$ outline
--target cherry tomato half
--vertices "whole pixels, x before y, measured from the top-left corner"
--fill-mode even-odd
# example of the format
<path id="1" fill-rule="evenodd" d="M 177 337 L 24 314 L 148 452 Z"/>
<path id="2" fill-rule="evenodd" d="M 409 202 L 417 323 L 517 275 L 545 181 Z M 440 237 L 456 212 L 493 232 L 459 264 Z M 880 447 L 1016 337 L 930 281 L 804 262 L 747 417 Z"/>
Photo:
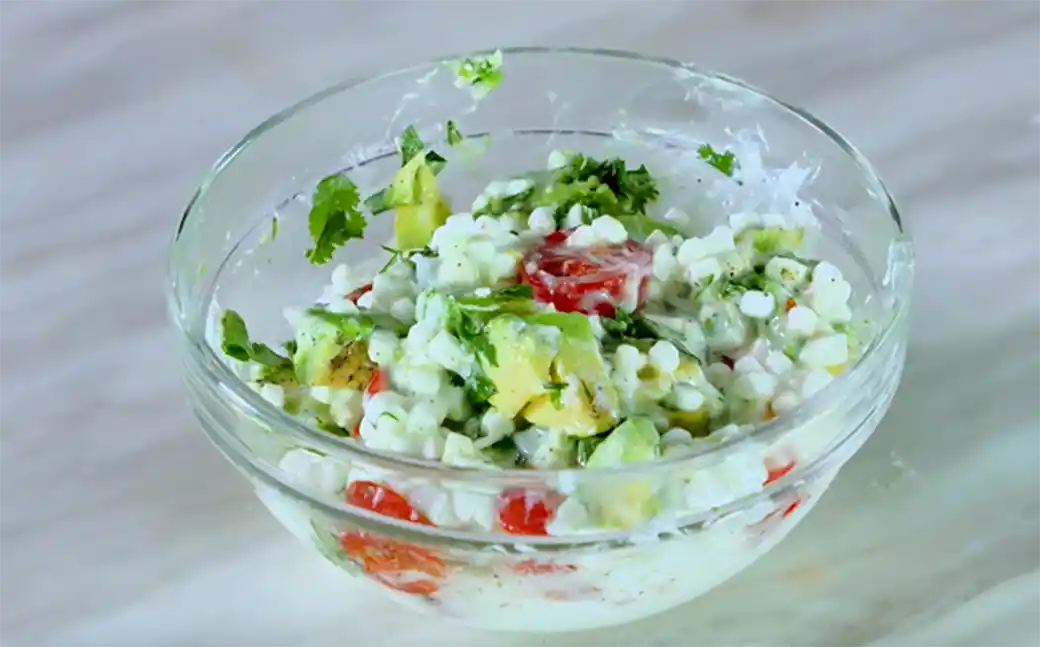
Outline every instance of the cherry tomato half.
<path id="1" fill-rule="evenodd" d="M 523 535 L 543 536 L 548 534 L 546 528 L 547 524 L 552 518 L 560 502 L 558 495 L 542 495 L 520 489 L 512 489 L 501 492 L 498 499 L 499 522 L 504 531 L 510 534 Z"/>
<path id="2" fill-rule="evenodd" d="M 345 553 L 360 563 L 363 569 L 381 583 L 400 591 L 416 594 L 430 594 L 439 589 L 439 583 L 433 580 L 444 578 L 446 571 L 445 564 L 435 553 L 421 547 L 383 538 L 374 537 L 362 532 L 346 532 L 341 539 L 341 545 Z"/>
<path id="3" fill-rule="evenodd" d="M 406 521 L 427 525 L 433 525 L 430 521 L 410 504 L 407 499 L 389 487 L 372 481 L 354 481 L 349 484 L 346 491 L 346 501 L 351 504 L 383 515 Z"/>
<path id="4" fill-rule="evenodd" d="M 652 250 L 632 239 L 623 243 L 585 248 L 573 248 L 565 246 L 570 231 L 558 231 L 547 236 L 541 244 L 527 253 L 520 264 L 519 281 L 531 286 L 535 300 L 551 304 L 560 312 L 577 312 L 612 317 L 620 306 L 630 299 L 632 292 L 636 293 L 636 309 L 645 299 L 653 258 Z"/>
<path id="5" fill-rule="evenodd" d="M 445 576 L 446 570 L 443 560 L 434 553 L 422 547 L 386 538 L 376 537 L 362 531 L 350 531 L 342 535 L 340 542 L 344 552 L 359 563 L 365 571 L 382 584 L 399 591 L 417 595 L 430 595 L 440 589 L 437 581 Z M 433 524 L 401 495 L 388 486 L 370 481 L 355 481 L 348 486 L 345 498 L 348 503 L 389 517 L 426 525 Z"/>
<path id="6" fill-rule="evenodd" d="M 386 369 L 378 368 L 373 371 L 365 392 L 366 397 L 371 397 L 379 393 L 389 390 L 390 386 L 390 380 L 389 373 Z"/>
<path id="7" fill-rule="evenodd" d="M 784 465 L 770 465 L 767 461 L 767 477 L 763 484 L 764 485 L 769 485 L 781 479 L 793 470 L 796 465 L 796 461 L 792 460 Z"/>

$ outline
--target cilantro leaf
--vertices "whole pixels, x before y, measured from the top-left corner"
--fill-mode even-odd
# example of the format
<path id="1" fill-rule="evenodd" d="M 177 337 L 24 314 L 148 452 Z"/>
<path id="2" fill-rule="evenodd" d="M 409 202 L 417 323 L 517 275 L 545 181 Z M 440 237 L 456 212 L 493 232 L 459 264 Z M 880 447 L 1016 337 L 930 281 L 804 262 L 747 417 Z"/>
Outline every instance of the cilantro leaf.
<path id="1" fill-rule="evenodd" d="M 485 403 L 495 394 L 496 390 L 492 381 L 485 375 L 479 372 L 474 372 L 466 383 L 466 392 L 467 398 L 471 406 L 477 407 Z"/>
<path id="2" fill-rule="evenodd" d="M 373 216 L 393 208 L 388 198 L 389 192 L 389 188 L 384 188 L 366 198 L 364 202 L 365 206 Z"/>
<path id="3" fill-rule="evenodd" d="M 290 359 L 291 359 L 296 355 L 298 345 L 295 339 L 292 339 L 282 344 L 283 349 L 284 348 Z"/>
<path id="4" fill-rule="evenodd" d="M 426 158 L 426 164 L 436 176 L 438 174 L 442 171 L 446 164 L 446 159 L 434 151 L 427 151 Z"/>
<path id="5" fill-rule="evenodd" d="M 367 222 L 358 209 L 359 197 L 357 186 L 347 177 L 338 173 L 326 177 L 319 182 L 313 195 L 312 206 L 308 218 L 308 225 L 311 236 L 314 241 L 314 247 L 306 252 L 306 257 L 315 265 L 323 264 L 330 260 L 335 250 L 353 238 L 362 238 Z"/>
<path id="6" fill-rule="evenodd" d="M 375 329 L 389 329 L 399 333 L 407 332 L 408 326 L 390 315 L 376 314 L 349 314 L 332 312 L 322 307 L 316 307 L 307 308 L 305 313 L 337 327 L 341 334 L 341 340 L 345 342 L 368 339 Z"/>
<path id="7" fill-rule="evenodd" d="M 446 140 L 449 146 L 453 146 L 463 141 L 464 137 L 458 129 L 455 123 L 451 120 L 448 120 L 445 127 L 446 133 Z"/>
<path id="8" fill-rule="evenodd" d="M 418 255 L 426 257 L 432 257 L 436 255 L 434 251 L 429 247 L 406 249 L 398 250 L 382 244 L 381 248 L 390 254 L 390 258 L 379 271 L 379 273 L 385 272 L 397 262 L 403 262 L 411 266 L 414 271 L 415 263 L 410 258 L 411 256 Z"/>
<path id="9" fill-rule="evenodd" d="M 714 150 L 712 146 L 708 144 L 703 144 L 697 151 L 699 156 L 707 163 L 726 175 L 732 177 L 736 164 L 734 152 L 728 151 L 721 153 Z"/>
<path id="10" fill-rule="evenodd" d="M 585 467 L 598 445 L 604 441 L 607 435 L 603 435 L 578 438 L 576 449 L 576 460 L 579 466 Z"/>
<path id="11" fill-rule="evenodd" d="M 700 359 L 703 355 L 703 349 L 693 348 L 687 341 L 684 331 L 667 323 L 667 319 L 648 313 L 636 313 L 630 314 L 620 310 L 611 318 L 601 318 L 600 323 L 609 339 L 612 345 L 626 343 L 639 347 L 648 345 L 652 342 L 658 340 L 669 341 L 682 352 L 695 358 Z"/>
<path id="12" fill-rule="evenodd" d="M 469 87 L 474 98 L 480 99 L 500 84 L 505 76 L 501 70 L 503 59 L 503 53 L 499 50 L 487 57 L 471 57 L 448 63 L 456 75 L 455 86 L 460 87 Z"/>
<path id="13" fill-rule="evenodd" d="M 514 314 L 521 315 L 532 314 L 537 310 L 533 298 L 533 290 L 529 284 L 519 284 L 492 292 L 482 296 L 470 296 L 453 298 L 453 303 L 461 310 L 470 313 L 483 313 L 483 320 L 485 321 L 498 314 Z"/>
<path id="14" fill-rule="evenodd" d="M 401 166 L 403 167 L 417 155 L 425 149 L 425 145 L 419 135 L 417 130 L 414 125 L 409 125 L 402 134 L 398 141 L 398 149 L 401 155 Z M 446 163 L 446 159 L 442 156 L 431 149 L 425 156 L 425 162 L 436 175 L 442 170 Z"/>
<path id="15" fill-rule="evenodd" d="M 516 285 L 482 296 L 448 298 L 448 311 L 445 329 L 459 340 L 460 344 L 478 360 L 497 367 L 498 359 L 496 349 L 485 333 L 488 322 L 500 314 L 532 314 L 537 309 L 529 285 Z M 495 393 L 495 385 L 479 370 L 474 370 L 466 381 L 467 390 L 474 404 L 485 402 Z"/>
<path id="16" fill-rule="evenodd" d="M 658 198 L 659 193 L 656 183 L 644 165 L 631 170 L 622 158 L 599 160 L 579 154 L 568 156 L 567 162 L 552 175 L 545 189 L 534 193 L 534 206 L 555 206 L 554 216 L 560 226 L 572 207 L 577 204 L 587 208 L 600 215 L 610 215 L 622 221 L 629 233 L 637 238 L 644 238 L 655 230 L 660 230 L 669 235 L 676 231 L 672 226 L 651 220 L 646 214 L 646 207 Z"/>
<path id="17" fill-rule="evenodd" d="M 401 167 L 405 166 L 409 161 L 423 150 L 425 146 L 416 129 L 413 125 L 409 125 L 403 132 L 398 141 L 398 149 L 401 155 Z"/>
<path id="18" fill-rule="evenodd" d="M 645 165 L 632 169 L 628 169 L 625 161 L 619 157 L 600 161 L 583 155 L 577 154 L 570 157 L 568 164 L 560 170 L 557 181 L 564 184 L 574 184 L 587 183 L 590 189 L 595 191 L 601 183 L 606 187 L 622 213 L 644 213 L 647 205 L 655 200 L 659 194 L 656 184 Z M 601 194 L 599 200 L 607 199 L 606 194 Z"/>
<path id="19" fill-rule="evenodd" d="M 562 397 L 563 391 L 567 388 L 568 384 L 565 382 L 557 382 L 548 382 L 543 385 L 545 389 L 549 392 L 550 400 L 555 409 L 559 409 L 563 408 Z"/>
<path id="20" fill-rule="evenodd" d="M 630 236 L 636 239 L 644 240 L 650 236 L 654 231 L 660 231 L 668 237 L 672 237 L 676 235 L 683 235 L 683 232 L 677 228 L 669 224 L 661 222 L 645 215 L 634 215 L 622 216 L 620 215 L 615 217 L 626 229 Z"/>
<path id="21" fill-rule="evenodd" d="M 253 361 L 261 366 L 258 377 L 258 381 L 281 384 L 289 383 L 294 380 L 294 373 L 291 359 L 280 355 L 264 344 L 251 342 L 244 320 L 238 313 L 232 310 L 225 310 L 221 318 L 222 336 L 221 349 L 228 356 L 240 361 Z"/>
<path id="22" fill-rule="evenodd" d="M 511 436 L 506 436 L 487 447 L 482 450 L 482 454 L 493 462 L 503 467 L 523 467 L 527 465 L 526 457 L 518 450 L 514 440 Z"/>
<path id="23" fill-rule="evenodd" d="M 228 356 L 241 361 L 248 361 L 250 357 L 250 351 L 251 345 L 244 321 L 236 311 L 226 310 L 223 314 L 221 319 L 222 333 L 222 351 Z"/>

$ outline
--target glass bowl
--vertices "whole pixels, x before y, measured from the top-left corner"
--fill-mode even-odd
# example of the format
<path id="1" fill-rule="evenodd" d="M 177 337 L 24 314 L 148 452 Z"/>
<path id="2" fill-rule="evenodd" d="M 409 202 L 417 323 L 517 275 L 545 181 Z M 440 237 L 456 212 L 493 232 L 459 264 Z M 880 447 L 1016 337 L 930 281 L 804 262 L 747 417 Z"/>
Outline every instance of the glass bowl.
<path id="1" fill-rule="evenodd" d="M 913 262 L 911 243 L 892 199 L 867 161 L 836 132 L 811 115 L 731 78 L 687 64 L 619 52 L 525 48 L 504 51 L 504 82 L 480 101 L 459 86 L 443 60 L 329 88 L 268 119 L 222 157 L 202 182 L 179 223 L 170 254 L 168 300 L 191 404 L 210 440 L 254 486 L 258 497 L 287 529 L 347 573 L 416 609 L 490 629 L 557 631 L 616 625 L 688 602 L 738 573 L 771 549 L 813 508 L 841 468 L 873 432 L 890 404 L 904 365 Z M 745 204 L 715 200 L 673 176 L 677 190 L 704 197 L 698 216 L 709 226 L 735 209 L 790 209 L 791 193 L 770 189 L 792 178 L 803 185 L 798 200 L 819 221 L 819 254 L 840 267 L 857 295 L 855 307 L 870 322 L 868 340 L 854 365 L 793 411 L 750 430 L 694 444 L 657 461 L 610 469 L 545 471 L 468 469 L 381 452 L 305 425 L 270 403 L 236 376 L 213 343 L 212 314 L 220 306 L 240 311 L 254 336 L 273 341 L 286 331 L 281 309 L 309 302 L 327 281 L 331 266 L 316 267 L 306 262 L 308 197 L 319 178 L 344 169 L 366 193 L 386 184 L 399 165 L 393 138 L 409 124 L 431 137 L 451 118 L 469 138 L 469 154 L 449 163 L 442 177 L 445 194 L 473 196 L 490 180 L 541 165 L 552 148 L 609 153 L 665 170 L 706 141 L 718 147 L 755 145 L 761 154 L 760 190 L 748 179 Z M 495 529 L 489 518 L 518 492 L 537 501 L 578 491 L 622 497 L 634 492 L 653 492 L 657 512 L 641 523 L 622 519 L 610 530 L 547 537 L 515 536 Z M 348 505 L 342 495 L 349 479 L 390 484 L 426 510 L 439 507 L 489 530 L 479 532 L 408 523 Z M 341 249 L 336 260 L 354 265 L 376 256 L 391 230 L 391 215 L 370 221 L 368 236 Z"/>

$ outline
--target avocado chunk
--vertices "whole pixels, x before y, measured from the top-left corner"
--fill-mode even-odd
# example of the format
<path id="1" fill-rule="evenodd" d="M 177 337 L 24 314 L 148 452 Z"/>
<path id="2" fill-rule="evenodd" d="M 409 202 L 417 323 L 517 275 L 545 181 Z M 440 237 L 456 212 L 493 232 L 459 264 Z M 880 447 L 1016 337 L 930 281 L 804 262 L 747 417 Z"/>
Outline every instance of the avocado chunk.
<path id="1" fill-rule="evenodd" d="M 485 373 L 494 385 L 496 391 L 489 401 L 503 416 L 514 417 L 533 399 L 546 393 L 546 383 L 550 381 L 550 367 L 557 351 L 559 335 L 553 330 L 551 334 L 545 327 L 530 325 L 520 318 L 512 316 L 498 316 L 487 324 L 485 335 L 493 350 L 492 357 L 484 356 L 482 362 Z"/>
<path id="2" fill-rule="evenodd" d="M 588 460 L 587 467 L 594 468 L 616 467 L 625 464 L 644 462 L 657 458 L 660 453 L 660 435 L 650 418 L 634 417 L 623 422 L 598 445 Z"/>
<path id="3" fill-rule="evenodd" d="M 402 249 L 413 249 L 425 247 L 432 238 L 434 231 L 445 223 L 451 212 L 448 203 L 438 187 L 435 174 L 428 164 L 426 156 L 417 154 L 399 170 L 387 192 L 386 202 L 396 208 L 394 231 L 397 246 Z"/>
<path id="4" fill-rule="evenodd" d="M 300 383 L 309 386 L 324 386 L 363 389 L 368 382 L 375 367 L 367 357 L 367 345 L 364 341 L 345 334 L 343 328 L 318 316 L 306 314 L 300 320 L 295 338 L 296 351 L 293 357 L 294 370 Z"/>
<path id="5" fill-rule="evenodd" d="M 525 320 L 530 323 L 557 328 L 562 334 L 562 339 L 551 369 L 552 381 L 568 385 L 556 402 L 548 394 L 537 399 L 524 411 L 524 417 L 536 426 L 562 430 L 574 437 L 588 437 L 605 431 L 615 424 L 619 403 L 618 394 L 610 379 L 591 324 L 586 316 L 573 313 L 548 313 L 529 316 Z"/>
<path id="6" fill-rule="evenodd" d="M 659 507 L 659 501 L 655 494 L 655 481 L 643 477 L 619 482 L 610 481 L 583 487 L 581 493 L 591 512 L 607 527 L 630 528 L 656 514 Z M 620 425 L 596 447 L 586 464 L 587 468 L 605 468 L 653 460 L 660 455 L 660 435 L 650 418 L 629 418 Z"/>
<path id="7" fill-rule="evenodd" d="M 574 393 L 575 387 L 569 385 L 567 391 L 559 396 L 559 401 L 554 401 L 550 395 L 543 395 L 533 400 L 522 415 L 535 426 L 562 432 L 568 436 L 577 437 L 586 437 L 595 435 L 611 425 L 609 417 L 598 415 L 592 404 L 583 392 Z"/>
<path id="8" fill-rule="evenodd" d="M 707 436 L 709 429 L 709 415 L 706 408 L 702 408 L 695 411 L 668 411 L 667 417 L 669 426 L 673 428 L 679 428 L 687 431 L 694 436 Z"/>

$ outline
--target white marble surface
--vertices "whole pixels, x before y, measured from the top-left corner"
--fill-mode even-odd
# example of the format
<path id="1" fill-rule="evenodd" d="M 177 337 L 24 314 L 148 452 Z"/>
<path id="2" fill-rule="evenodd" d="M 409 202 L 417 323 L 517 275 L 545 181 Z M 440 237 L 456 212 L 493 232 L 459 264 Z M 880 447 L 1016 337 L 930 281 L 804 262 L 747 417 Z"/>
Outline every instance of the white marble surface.
<path id="1" fill-rule="evenodd" d="M 0 3 L 2 158 L 2 471 L 2 644 L 235 644 L 450 645 L 745 644 L 1040 645 L 1040 295 L 1040 6 L 1035 2 L 819 2 L 800 4 L 541 2 L 427 3 L 33 2 Z M 262 513 L 243 480 L 207 445 L 185 406 L 171 355 L 161 296 L 162 255 L 180 210 L 205 166 L 252 125 L 287 103 L 343 78 L 458 49 L 524 43 L 608 46 L 699 61 L 744 77 L 815 111 L 856 142 L 877 165 L 903 207 L 919 246 L 919 266 L 913 331 L 904 385 L 882 427 L 844 471 L 813 515 L 767 558 L 702 600 L 657 618 L 603 632 L 544 637 L 488 634 L 410 615 L 380 598 L 366 597 Z"/>

